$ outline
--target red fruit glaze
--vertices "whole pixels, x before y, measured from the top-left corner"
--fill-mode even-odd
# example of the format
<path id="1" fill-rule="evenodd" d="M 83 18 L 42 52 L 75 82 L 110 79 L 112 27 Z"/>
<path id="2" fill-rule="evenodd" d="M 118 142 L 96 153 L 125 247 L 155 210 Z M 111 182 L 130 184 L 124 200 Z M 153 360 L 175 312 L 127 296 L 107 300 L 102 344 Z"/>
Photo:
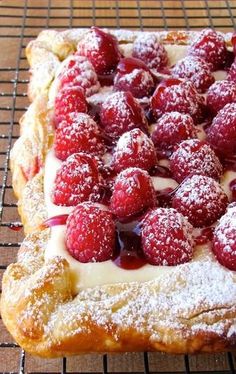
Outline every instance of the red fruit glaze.
<path id="1" fill-rule="evenodd" d="M 143 213 L 144 210 L 149 208 L 155 206 L 155 193 L 151 178 L 146 171 L 138 168 L 128 168 L 121 172 L 117 177 L 115 181 L 113 193 L 111 198 L 111 202 L 110 207 L 112 212 L 120 219 L 125 219 L 132 216 Z"/>
<path id="2" fill-rule="evenodd" d="M 133 49 L 132 56 L 141 60 L 150 68 L 153 69 L 160 70 L 168 64 L 168 58 L 167 53 L 163 45 L 159 43 L 157 36 L 153 34 L 147 35 L 143 34 L 138 36 L 135 41 L 133 45 Z"/>
<path id="3" fill-rule="evenodd" d="M 108 136 L 116 138 L 121 136 L 125 132 L 129 131 L 135 128 L 139 128 L 147 132 L 147 122 L 144 111 L 138 102 L 133 96 L 130 92 L 116 92 L 105 99 L 101 106 L 100 116 L 100 120 L 103 127 Z"/>
<path id="4" fill-rule="evenodd" d="M 22 223 L 20 222 L 11 222 L 9 226 L 8 227 L 10 230 L 15 231 L 20 231 L 23 227 Z"/>
<path id="5" fill-rule="evenodd" d="M 236 271 L 236 206 L 229 206 L 225 215 L 220 219 L 219 223 L 215 229 L 213 240 L 213 244 L 212 249 L 217 259 L 222 265 L 231 270 Z"/>
<path id="6" fill-rule="evenodd" d="M 207 105 L 211 112 L 215 115 L 216 115 L 218 111 L 222 109 L 225 105 L 229 103 L 236 102 L 236 82 L 224 80 L 220 81 L 218 81 L 213 84 L 209 89 L 207 93 Z"/>
<path id="7" fill-rule="evenodd" d="M 158 149 L 164 149 L 169 150 L 173 149 L 173 146 L 183 140 L 192 138 L 197 137 L 197 133 L 191 116 L 190 115 L 177 112 L 164 113 L 161 118 L 157 122 L 154 130 L 151 137 L 155 145 Z"/>
<path id="8" fill-rule="evenodd" d="M 235 59 L 230 68 L 227 75 L 227 80 L 232 81 L 236 83 L 236 59 Z"/>
<path id="9" fill-rule="evenodd" d="M 90 31 L 86 34 L 82 40 L 80 40 L 77 46 L 77 54 L 84 56 L 90 60 L 93 65 L 97 74 L 108 74 L 114 71 L 121 57 L 121 53 L 119 50 L 118 42 L 116 38 L 112 35 L 107 33 L 96 27 L 92 27 Z"/>
<path id="10" fill-rule="evenodd" d="M 55 216 L 54 216 L 47 219 L 41 224 L 41 226 L 44 230 L 44 228 L 48 228 L 60 225 L 65 225 L 68 217 L 68 214 L 63 214 Z"/>
<path id="11" fill-rule="evenodd" d="M 90 96 L 93 94 L 98 92 L 100 87 L 96 73 L 93 66 L 87 58 L 74 54 L 66 59 L 61 63 L 60 72 L 58 76 L 58 80 L 60 81 L 59 89 L 70 86 L 77 87 L 81 87 L 84 91 L 86 96 Z"/>
<path id="12" fill-rule="evenodd" d="M 110 212 L 102 209 L 94 204 L 86 202 L 77 206 L 69 216 L 67 220 L 66 231 L 66 236 L 65 238 L 68 251 L 75 259 L 83 263 L 92 262 L 100 262 L 108 260 L 112 257 L 115 244 L 115 225 Z"/>
<path id="13" fill-rule="evenodd" d="M 57 172 L 52 193 L 52 200 L 54 204 L 64 206 L 74 206 L 80 202 L 84 201 L 89 199 L 91 194 L 98 188 L 98 184 L 100 180 L 98 169 L 96 162 L 90 155 L 83 153 L 78 153 L 70 156 L 67 160 L 62 163 L 60 168 Z"/>
<path id="14" fill-rule="evenodd" d="M 114 80 L 114 89 L 118 91 L 130 91 L 134 97 L 139 98 L 150 96 L 154 89 L 154 81 L 150 72 L 146 65 L 142 61 L 138 59 L 132 58 L 123 58 L 119 63 L 117 67 L 117 73 Z"/>
<path id="15" fill-rule="evenodd" d="M 236 103 L 231 103 L 225 105 L 217 114 L 208 130 L 207 139 L 211 145 L 215 148 L 217 152 L 224 156 L 231 156 L 235 154 L 236 148 Z"/>
<path id="16" fill-rule="evenodd" d="M 210 67 L 203 59 L 198 57 L 192 56 L 187 56 L 176 63 L 172 70 L 172 76 L 176 78 L 182 78 L 191 81 L 194 85 L 198 92 L 203 93 L 208 89 L 210 85 L 214 83 L 215 79 L 211 72 Z"/>
<path id="17" fill-rule="evenodd" d="M 142 223 L 141 238 L 142 236 L 142 245 L 144 253 L 149 263 L 155 265 L 159 265 L 172 266 L 182 264 L 190 261 L 193 255 L 193 237 L 192 235 L 193 227 L 184 216 L 175 210 L 170 208 L 158 208 L 153 210 L 146 215 Z"/>
<path id="18" fill-rule="evenodd" d="M 227 51 L 224 39 L 221 35 L 213 30 L 209 29 L 203 29 L 200 33 L 196 38 L 191 45 L 189 49 L 189 53 L 190 55 L 199 57 L 203 59 L 210 65 L 212 70 L 216 70 L 222 68 L 226 62 L 227 56 Z"/>
<path id="19" fill-rule="evenodd" d="M 104 152 L 104 146 L 103 141 L 101 137 L 101 132 L 98 126 L 94 120 L 88 115 L 83 113 L 72 113 L 69 117 L 58 125 L 55 136 L 54 145 L 55 154 L 59 159 L 64 160 L 69 156 L 73 154 L 78 152 L 82 152 L 89 153 L 93 155 L 97 155 Z"/>
<path id="20" fill-rule="evenodd" d="M 56 126 L 62 121 L 66 119 L 68 115 L 69 114 L 73 112 L 78 112 L 87 113 L 88 109 L 88 105 L 84 95 L 84 90 L 80 87 L 69 87 L 71 86 L 63 88 L 59 91 L 56 97 L 54 107 L 54 122 Z"/>
<path id="21" fill-rule="evenodd" d="M 147 263 L 146 259 L 144 257 L 141 247 L 141 240 L 140 236 L 136 233 L 131 231 L 118 231 L 118 239 L 119 251 L 118 256 L 115 257 L 113 261 L 119 267 L 123 269 L 130 270 L 134 270 L 139 268 L 143 266 Z"/>
<path id="22" fill-rule="evenodd" d="M 172 206 L 185 216 L 186 216 L 191 224 L 196 227 L 208 226 L 215 222 L 225 211 L 228 203 L 228 199 L 225 193 L 219 184 L 214 179 L 200 175 L 194 175 L 186 179 L 177 190 L 172 201 Z"/>
<path id="23" fill-rule="evenodd" d="M 156 118 L 160 117 L 163 113 L 175 111 L 191 115 L 195 123 L 199 123 L 203 117 L 204 103 L 204 99 L 199 95 L 194 86 L 190 81 L 181 81 L 177 79 L 170 78 L 162 81 L 157 87 L 151 99 L 151 106 L 153 113 Z"/>
<path id="24" fill-rule="evenodd" d="M 174 179 L 181 183 L 186 177 L 196 174 L 204 175 L 210 177 L 214 179 L 219 179 L 223 171 L 222 166 L 218 158 L 215 153 L 207 143 L 198 139 L 192 139 L 181 142 L 178 147 L 173 153 L 170 159 L 170 168 L 173 174 Z"/>
<path id="25" fill-rule="evenodd" d="M 137 167 L 143 169 L 148 170 L 156 165 L 157 159 L 155 150 L 154 145 L 151 139 L 139 129 L 134 129 L 130 131 L 123 134 L 119 139 L 113 154 L 112 161 L 112 165 L 115 171 L 119 173 L 120 171 L 130 167 Z"/>

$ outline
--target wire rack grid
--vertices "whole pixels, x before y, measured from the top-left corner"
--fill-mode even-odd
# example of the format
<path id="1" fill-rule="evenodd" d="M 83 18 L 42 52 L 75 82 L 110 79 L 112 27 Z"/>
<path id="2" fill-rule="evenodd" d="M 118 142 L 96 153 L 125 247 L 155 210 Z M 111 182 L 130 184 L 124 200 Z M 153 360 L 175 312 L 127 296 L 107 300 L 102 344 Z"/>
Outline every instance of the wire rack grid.
<path id="1" fill-rule="evenodd" d="M 19 134 L 19 128 L 18 123 L 28 104 L 27 96 L 28 68 L 24 52 L 25 47 L 30 39 L 35 38 L 43 28 L 51 28 L 62 29 L 74 27 L 89 27 L 93 25 L 104 27 L 148 30 L 169 29 L 200 29 L 206 27 L 211 27 L 227 32 L 235 28 L 236 1 L 196 1 L 180 0 L 176 1 L 162 0 L 105 1 L 95 0 L 80 1 L 76 0 L 43 0 L 39 1 L 31 0 L 0 0 L 0 47 L 1 51 L 0 68 L 0 172 L 1 179 L 0 186 L 0 227 L 1 231 L 0 246 L 0 272 L 1 276 L 9 263 L 14 261 L 23 236 L 20 231 L 10 231 L 13 222 L 18 221 L 17 209 L 11 183 L 11 176 L 9 172 L 9 162 L 10 150 Z M 218 355 L 178 356 L 171 356 L 159 353 L 133 353 L 117 355 L 90 355 L 73 358 L 52 360 L 42 360 L 29 356 L 14 343 L 0 320 L 0 373 L 112 373 L 177 373 L 235 373 L 235 356 L 230 352 Z"/>

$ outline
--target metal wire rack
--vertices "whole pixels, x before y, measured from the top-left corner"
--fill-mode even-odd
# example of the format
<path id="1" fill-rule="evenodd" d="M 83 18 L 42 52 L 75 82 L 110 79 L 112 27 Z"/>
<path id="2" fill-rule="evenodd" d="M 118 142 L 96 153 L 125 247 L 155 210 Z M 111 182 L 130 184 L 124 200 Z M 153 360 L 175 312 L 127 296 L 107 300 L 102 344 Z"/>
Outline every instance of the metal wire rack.
<path id="1" fill-rule="evenodd" d="M 236 1 L 227 1 L 151 0 L 112 1 L 88 0 L 84 1 L 74 0 L 1 0 L 0 5 L 0 47 L 1 51 L 0 68 L 0 174 L 1 178 L 0 187 L 0 226 L 1 230 L 0 249 L 0 272 L 1 276 L 9 263 L 13 262 L 22 238 L 22 233 L 18 231 L 10 231 L 11 223 L 18 220 L 15 199 L 13 195 L 9 170 L 9 158 L 10 150 L 18 136 L 19 130 L 18 121 L 28 105 L 26 93 L 28 80 L 28 69 L 24 51 L 29 40 L 35 37 L 44 28 L 64 29 L 70 27 L 88 27 L 94 25 L 112 28 L 122 28 L 147 30 L 156 29 L 200 29 L 206 27 L 212 27 L 226 32 L 235 29 Z M 0 320 L 0 373 L 7 373 L 98 373 L 153 373 L 235 373 L 235 359 L 232 353 L 219 355 L 181 356 L 173 356 L 157 353 L 134 353 L 119 355 L 92 355 L 67 359 L 47 360 L 36 359 L 28 355 L 15 344 Z"/>

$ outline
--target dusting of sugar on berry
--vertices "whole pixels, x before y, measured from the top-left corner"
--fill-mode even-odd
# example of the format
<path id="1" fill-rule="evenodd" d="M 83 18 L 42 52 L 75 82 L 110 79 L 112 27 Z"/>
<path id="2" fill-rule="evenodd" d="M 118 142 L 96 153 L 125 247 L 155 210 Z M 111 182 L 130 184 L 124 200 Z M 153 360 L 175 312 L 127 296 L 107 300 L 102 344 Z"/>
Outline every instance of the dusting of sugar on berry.
<path id="1" fill-rule="evenodd" d="M 230 204 L 225 214 L 221 218 L 214 232 L 212 249 L 217 259 L 222 265 L 231 270 L 236 271 L 236 205 Z"/>
<path id="2" fill-rule="evenodd" d="M 77 51 L 76 53 L 89 59 L 93 65 L 97 74 L 106 74 L 110 73 L 114 71 L 121 57 L 121 53 L 119 47 L 116 37 L 96 27 L 92 27 L 84 36 L 79 42 L 77 46 Z"/>
<path id="3" fill-rule="evenodd" d="M 156 123 L 154 129 L 151 136 L 152 140 L 157 148 L 162 149 L 173 149 L 174 146 L 183 140 L 192 138 L 197 137 L 197 132 L 194 126 L 194 122 L 189 114 L 185 114 L 173 111 L 173 112 L 166 113 L 161 116 Z"/>
<path id="4" fill-rule="evenodd" d="M 84 91 L 86 96 L 90 96 L 93 94 L 98 92 L 100 87 L 96 73 L 93 66 L 87 58 L 85 57 L 74 54 L 74 55 L 70 56 L 65 60 L 61 64 L 58 74 L 57 79 L 60 83 L 59 85 L 60 89 L 68 86 L 81 87 Z"/>
<path id="5" fill-rule="evenodd" d="M 144 111 L 138 101 L 133 96 L 130 92 L 117 92 L 112 94 L 105 99 L 101 106 L 100 117 L 101 123 L 104 128 L 105 132 L 111 137 L 115 137 L 116 138 L 120 136 L 124 133 L 135 128 L 139 128 L 142 130 L 147 131 L 147 122 Z"/>
<path id="6" fill-rule="evenodd" d="M 212 70 L 216 70 L 222 68 L 226 62 L 227 56 L 227 51 L 225 42 L 223 36 L 211 29 L 204 29 L 198 34 L 197 34 L 195 39 L 190 46 L 189 51 L 190 55 L 199 57 L 203 59 L 211 66 Z"/>
<path id="7" fill-rule="evenodd" d="M 115 226 L 112 215 L 109 211 L 100 209 L 97 205 L 87 202 L 78 205 L 72 212 L 67 219 L 66 232 L 66 237 L 65 237 L 67 249 L 72 256 L 79 261 L 84 263 L 91 262 L 100 262 L 105 261 L 111 258 L 113 254 L 115 243 Z"/>
<path id="8" fill-rule="evenodd" d="M 213 179 L 209 177 L 200 175 L 193 175 L 185 180 L 176 191 L 172 201 L 172 206 L 188 218 L 189 222 L 195 227 L 201 227 L 211 225 L 224 214 L 228 203 L 228 199 L 227 196 L 219 184 Z"/>
<path id="9" fill-rule="evenodd" d="M 182 264 L 191 260 L 193 255 L 193 246 L 194 242 L 192 234 L 193 232 L 193 227 L 183 215 L 176 210 L 171 208 L 158 208 L 148 213 L 147 214 L 142 222 L 142 228 L 141 232 L 142 240 L 142 246 L 145 256 L 150 264 L 162 266 L 172 266 Z"/>
<path id="10" fill-rule="evenodd" d="M 151 106 L 153 114 L 157 118 L 163 114 L 167 112 L 177 111 L 178 112 L 191 115 L 195 123 L 198 123 L 202 121 L 204 112 L 204 99 L 196 90 L 192 82 L 188 81 L 182 81 L 178 79 L 170 78 L 162 81 L 157 87 L 151 99 Z"/>
<path id="11" fill-rule="evenodd" d="M 65 160 L 66 158 L 74 153 L 81 152 L 89 153 L 94 155 L 98 155 L 104 153 L 104 146 L 99 127 L 95 121 L 87 114 L 83 113 L 71 113 L 66 120 L 62 121 L 58 126 L 56 130 L 54 144 L 54 148 L 56 156 L 61 160 Z"/>
<path id="12" fill-rule="evenodd" d="M 235 154 L 236 148 L 236 103 L 229 103 L 224 106 L 213 119 L 212 123 L 207 132 L 207 140 L 217 152 L 224 156 L 231 156 Z"/>
<path id="13" fill-rule="evenodd" d="M 202 58 L 195 56 L 187 56 L 176 63 L 176 64 L 172 69 L 172 76 L 176 78 L 181 78 L 189 80 L 193 83 L 195 87 L 200 93 L 204 93 L 208 89 L 210 85 L 214 83 L 215 79 L 211 72 L 210 67 Z"/>
<path id="14" fill-rule="evenodd" d="M 135 69 L 131 72 L 126 74 L 123 74 L 118 72 L 115 77 L 114 80 L 114 89 L 120 91 L 130 91 L 133 95 L 133 96 L 137 98 L 141 98 L 150 96 L 154 89 L 154 82 L 151 74 L 147 71 L 140 69 Z"/>
<path id="15" fill-rule="evenodd" d="M 223 171 L 220 161 L 213 150 L 211 149 L 210 145 L 205 142 L 198 139 L 192 139 L 181 142 L 171 156 L 170 161 L 170 168 L 172 172 L 174 177 L 178 182 L 182 182 L 188 175 L 198 174 L 207 176 L 217 180 L 219 179 Z"/>
<path id="16" fill-rule="evenodd" d="M 98 183 L 100 182 L 101 178 L 98 171 L 98 167 L 96 161 L 89 154 L 81 153 L 76 153 L 68 157 L 61 165 L 56 174 L 52 194 L 52 200 L 54 204 L 64 206 L 74 206 L 80 202 L 84 201 L 89 199 L 90 197 L 98 187 Z"/>
<path id="17" fill-rule="evenodd" d="M 151 139 L 139 129 L 134 129 L 130 131 L 123 134 L 119 139 L 115 148 L 112 158 L 112 165 L 115 171 L 119 172 L 124 169 L 131 167 L 136 167 L 148 170 L 156 164 L 157 160 L 155 148 L 153 143 Z"/>
<path id="18" fill-rule="evenodd" d="M 110 207 L 112 212 L 120 219 L 125 219 L 141 213 L 145 210 L 156 205 L 155 190 L 151 178 L 147 172 L 147 171 L 135 167 L 131 167 L 126 169 L 119 174 L 116 178 L 113 193 L 111 199 Z"/>
<path id="19" fill-rule="evenodd" d="M 227 75 L 227 80 L 232 81 L 236 83 L 236 59 L 235 59 L 230 68 Z"/>
<path id="20" fill-rule="evenodd" d="M 229 103 L 236 102 L 236 83 L 232 81 L 225 80 L 221 80 L 214 83 L 209 89 L 207 93 L 207 105 L 211 112 L 215 115 L 227 104 Z"/>
<path id="21" fill-rule="evenodd" d="M 145 34 L 138 36 L 134 42 L 132 56 L 141 60 L 145 62 L 149 68 L 153 69 L 160 70 L 167 65 L 168 61 L 168 56 L 166 51 L 163 45 L 159 42 L 158 37 L 154 34 Z"/>
<path id="22" fill-rule="evenodd" d="M 54 122 L 56 126 L 62 121 L 65 120 L 68 115 L 72 112 L 79 112 L 86 113 L 88 110 L 88 106 L 84 93 L 83 89 L 80 87 L 66 86 L 65 88 L 60 90 L 57 95 L 55 99 L 54 110 Z"/>

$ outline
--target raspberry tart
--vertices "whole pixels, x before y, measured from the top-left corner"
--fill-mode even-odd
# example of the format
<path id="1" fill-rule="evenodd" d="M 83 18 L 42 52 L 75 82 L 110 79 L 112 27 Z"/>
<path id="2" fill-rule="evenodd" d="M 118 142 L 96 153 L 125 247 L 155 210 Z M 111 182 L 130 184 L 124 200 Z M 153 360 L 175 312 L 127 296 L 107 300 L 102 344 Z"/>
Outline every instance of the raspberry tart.
<path id="1" fill-rule="evenodd" d="M 17 262 L 8 267 L 3 278 L 1 309 L 3 321 L 19 345 L 31 353 L 43 357 L 57 357 L 88 352 L 159 351 L 177 353 L 218 352 L 236 348 L 236 207 L 236 98 L 233 74 L 235 61 L 229 66 L 229 55 L 235 47 L 235 36 L 222 34 L 211 30 L 196 32 L 145 32 L 122 30 L 103 30 L 95 27 L 90 30 L 82 29 L 61 31 L 45 30 L 27 46 L 26 53 L 31 69 L 28 94 L 31 104 L 21 120 L 21 135 L 11 151 L 11 166 L 14 190 L 19 200 L 19 210 L 27 235 L 18 253 Z"/>

